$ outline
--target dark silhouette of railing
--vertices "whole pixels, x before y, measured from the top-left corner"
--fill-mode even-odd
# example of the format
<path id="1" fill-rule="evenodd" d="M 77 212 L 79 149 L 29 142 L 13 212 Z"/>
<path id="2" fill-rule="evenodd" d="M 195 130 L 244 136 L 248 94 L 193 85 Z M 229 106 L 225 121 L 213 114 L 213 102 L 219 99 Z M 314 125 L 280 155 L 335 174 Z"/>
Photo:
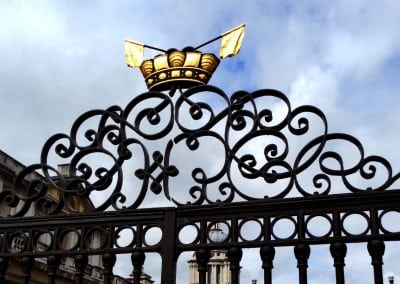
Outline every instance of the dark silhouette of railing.
<path id="1" fill-rule="evenodd" d="M 124 108 L 113 106 L 105 110 L 93 110 L 82 115 L 74 123 L 69 134 L 57 134 L 49 138 L 42 150 L 40 163 L 26 167 L 16 178 L 14 189 L 0 193 L 1 206 L 10 214 L 0 220 L 0 283 L 4 283 L 10 259 L 17 257 L 22 259 L 22 277 L 27 284 L 30 280 L 30 272 L 35 258 L 47 258 L 49 283 L 55 283 L 61 256 L 75 258 L 75 283 L 82 283 L 89 255 L 102 255 L 104 283 L 110 283 L 117 254 L 131 254 L 132 269 L 135 283 L 139 283 L 146 253 L 159 253 L 162 260 L 161 283 L 175 283 L 177 258 L 184 252 L 194 251 L 198 262 L 200 283 L 206 283 L 210 251 L 217 249 L 227 250 L 231 271 L 231 283 L 238 283 L 243 248 L 259 248 L 265 283 L 272 283 L 275 249 L 279 247 L 293 247 L 298 267 L 299 283 L 307 283 L 308 260 L 314 245 L 329 244 L 337 283 L 344 283 L 347 246 L 352 243 L 366 243 L 373 267 L 375 283 L 383 283 L 382 267 L 386 241 L 400 241 L 400 233 L 382 220 L 390 213 L 400 213 L 399 173 L 393 173 L 390 163 L 380 156 L 366 156 L 361 142 L 351 135 L 329 132 L 327 119 L 322 111 L 312 106 L 301 106 L 293 109 L 285 95 L 275 90 L 259 90 L 251 93 L 240 91 L 229 96 L 216 87 L 206 85 L 170 93 L 148 92 L 137 96 Z M 359 233 L 346 226 L 346 222 L 353 218 L 363 220 L 366 224 Z M 55 158 L 68 165 L 68 174 L 59 172 L 52 163 Z M 128 231 L 134 236 L 127 244 L 121 245 L 118 240 L 121 234 Z M 216 239 L 211 235 L 216 227 L 223 228 L 223 236 Z M 326 225 L 323 233 L 311 230 L 314 223 Z M 66 246 L 64 241 L 73 234 L 76 238 L 75 244 Z M 148 241 L 155 231 L 159 232 L 159 239 L 153 242 Z M 95 246 L 91 241 L 95 235 L 102 238 Z M 33 207 L 37 216 L 27 216 Z M 184 231 L 191 235 L 190 242 L 185 239 Z M 93 199 L 94 194 L 100 194 L 101 198 Z M 85 204 L 84 210 L 75 204 Z M 283 233 L 280 229 L 282 224 L 286 225 Z M 153 206 L 159 202 L 167 206 Z M 249 226 L 252 233 L 250 237 L 247 233 Z"/>

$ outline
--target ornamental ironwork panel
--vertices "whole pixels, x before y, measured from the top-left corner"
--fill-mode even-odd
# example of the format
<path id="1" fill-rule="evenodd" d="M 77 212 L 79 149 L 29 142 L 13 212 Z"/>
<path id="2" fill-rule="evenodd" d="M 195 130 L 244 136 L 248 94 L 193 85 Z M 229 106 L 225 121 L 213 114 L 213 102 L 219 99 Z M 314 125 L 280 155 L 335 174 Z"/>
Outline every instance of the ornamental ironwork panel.
<path id="1" fill-rule="evenodd" d="M 146 197 L 164 199 L 176 206 L 214 204 L 293 197 L 326 196 L 337 193 L 359 193 L 388 190 L 400 177 L 399 173 L 394 174 L 388 160 L 378 156 L 365 156 L 362 144 L 353 136 L 340 133 L 329 133 L 326 117 L 320 110 L 312 106 L 302 106 L 292 109 L 287 97 L 275 90 L 259 90 L 251 93 L 240 91 L 229 97 L 220 89 L 208 85 L 188 89 L 175 97 L 159 92 L 147 92 L 136 97 L 123 109 L 115 105 L 105 110 L 93 110 L 85 113 L 75 121 L 69 134 L 55 134 L 45 143 L 41 155 L 41 163 L 29 166 L 17 176 L 14 191 L 4 192 L 0 196 L 3 204 L 18 208 L 14 215 L 23 216 L 33 203 L 48 214 L 57 214 L 67 206 L 72 211 L 71 203 L 74 198 L 89 198 L 94 192 L 104 192 L 104 202 L 94 207 L 94 211 L 133 209 L 140 208 Z M 68 164 L 68 174 L 58 172 L 57 165 L 51 165 L 51 154 L 59 158 L 61 164 Z M 123 181 L 128 173 L 136 178 L 134 187 L 123 192 Z M 27 178 L 34 172 L 41 173 L 30 184 L 25 192 L 20 189 Z M 126 162 L 136 159 L 141 163 L 136 164 L 124 174 L 123 167 Z M 179 182 L 180 174 L 185 175 L 185 184 L 178 189 L 172 187 Z M 131 202 L 126 201 L 128 196 L 136 195 Z M 96 122 L 85 130 L 85 123 Z M 208 101 L 201 100 L 203 95 L 208 95 Z M 181 200 L 178 195 L 184 194 L 186 198 Z M 158 149 L 151 148 L 152 141 Z M 347 157 L 349 152 L 355 155 Z M 109 188 L 113 189 L 107 194 Z"/>
<path id="2" fill-rule="evenodd" d="M 82 283 L 88 255 L 101 255 L 103 262 L 104 283 L 111 283 L 113 268 L 117 254 L 131 254 L 134 280 L 138 284 L 146 253 L 160 253 L 162 260 L 161 283 L 175 283 L 177 258 L 185 251 L 196 251 L 201 283 L 206 283 L 207 264 L 212 250 L 221 249 L 227 251 L 231 269 L 231 283 L 239 283 L 240 262 L 243 248 L 259 248 L 265 283 L 272 283 L 272 270 L 276 247 L 292 246 L 299 270 L 299 283 L 307 283 L 307 269 L 311 246 L 329 243 L 337 283 L 344 283 L 344 269 L 347 243 L 367 243 L 374 271 L 375 283 L 383 283 L 382 260 L 386 241 L 399 241 L 400 233 L 383 221 L 388 214 L 400 212 L 398 188 L 400 173 L 394 173 L 391 164 L 383 157 L 366 154 L 360 141 L 351 135 L 329 132 L 327 119 L 322 111 L 311 105 L 292 107 L 287 97 L 279 91 L 267 89 L 251 92 L 239 91 L 229 96 L 216 86 L 204 85 L 183 90 L 178 88 L 167 93 L 151 91 L 138 95 L 124 108 L 113 106 L 107 109 L 89 111 L 77 118 L 68 134 L 61 133 L 50 137 L 43 147 L 39 163 L 27 167 L 17 175 L 13 189 L 0 193 L 1 210 L 6 213 L 0 225 L 0 283 L 4 283 L 9 262 L 14 258 L 21 258 L 25 283 L 29 283 L 34 258 L 47 258 L 49 283 L 54 283 L 61 258 L 66 256 L 75 258 L 75 282 Z M 365 225 L 361 232 L 355 232 L 346 224 L 349 218 L 357 218 Z M 119 236 L 128 231 L 131 237 L 128 242 L 120 243 Z M 324 225 L 324 232 L 313 230 L 315 223 Z M 102 236 L 96 244 L 92 242 L 94 234 Z M 283 223 L 287 230 L 283 233 L 278 229 Z M 66 244 L 65 238 L 73 238 L 75 242 Z M 153 241 L 148 235 L 159 236 Z"/>

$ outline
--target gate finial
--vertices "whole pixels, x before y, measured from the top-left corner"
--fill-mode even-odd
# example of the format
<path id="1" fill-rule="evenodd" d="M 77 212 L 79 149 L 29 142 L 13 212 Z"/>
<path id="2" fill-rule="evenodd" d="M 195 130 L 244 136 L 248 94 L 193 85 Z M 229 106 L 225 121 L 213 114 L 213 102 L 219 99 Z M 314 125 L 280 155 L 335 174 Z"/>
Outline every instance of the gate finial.
<path id="1" fill-rule="evenodd" d="M 150 91 L 166 91 L 177 87 L 182 88 L 189 88 L 194 86 L 207 84 L 220 62 L 217 56 L 211 53 L 204 53 L 198 50 L 200 48 L 222 38 L 220 49 L 220 59 L 234 56 L 239 52 L 244 35 L 245 24 L 239 26 L 224 33 L 219 36 L 196 47 L 186 47 L 181 50 L 173 49 L 165 50 L 133 41 L 129 40 L 125 40 L 125 52 L 126 62 L 129 67 L 139 67 L 145 80 L 147 86 Z M 144 48 L 148 48 L 164 52 L 157 55 L 153 58 L 144 60 Z"/>

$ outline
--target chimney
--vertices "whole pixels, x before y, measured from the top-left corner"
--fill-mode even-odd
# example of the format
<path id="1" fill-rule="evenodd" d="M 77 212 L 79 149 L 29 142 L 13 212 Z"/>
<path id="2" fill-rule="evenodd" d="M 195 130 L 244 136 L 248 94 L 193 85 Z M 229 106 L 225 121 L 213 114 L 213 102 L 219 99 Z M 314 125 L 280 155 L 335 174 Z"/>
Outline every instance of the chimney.
<path id="1" fill-rule="evenodd" d="M 71 176 L 70 175 L 70 164 L 59 164 L 57 168 L 58 172 L 65 177 Z"/>

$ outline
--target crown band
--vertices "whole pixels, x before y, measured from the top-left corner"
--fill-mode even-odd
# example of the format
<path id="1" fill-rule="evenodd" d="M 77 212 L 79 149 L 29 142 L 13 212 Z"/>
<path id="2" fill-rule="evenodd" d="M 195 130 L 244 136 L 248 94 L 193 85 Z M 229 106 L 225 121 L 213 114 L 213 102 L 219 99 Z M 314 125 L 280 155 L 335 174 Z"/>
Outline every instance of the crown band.
<path id="1" fill-rule="evenodd" d="M 144 76 L 146 84 L 149 90 L 158 91 L 163 91 L 171 89 L 171 87 L 176 86 L 183 88 L 189 88 L 194 86 L 207 84 L 213 73 L 217 67 L 220 61 L 214 54 L 208 53 L 203 53 L 196 51 L 178 51 L 174 50 L 163 54 L 158 55 L 151 59 L 143 61 L 140 67 L 143 76 Z"/>

